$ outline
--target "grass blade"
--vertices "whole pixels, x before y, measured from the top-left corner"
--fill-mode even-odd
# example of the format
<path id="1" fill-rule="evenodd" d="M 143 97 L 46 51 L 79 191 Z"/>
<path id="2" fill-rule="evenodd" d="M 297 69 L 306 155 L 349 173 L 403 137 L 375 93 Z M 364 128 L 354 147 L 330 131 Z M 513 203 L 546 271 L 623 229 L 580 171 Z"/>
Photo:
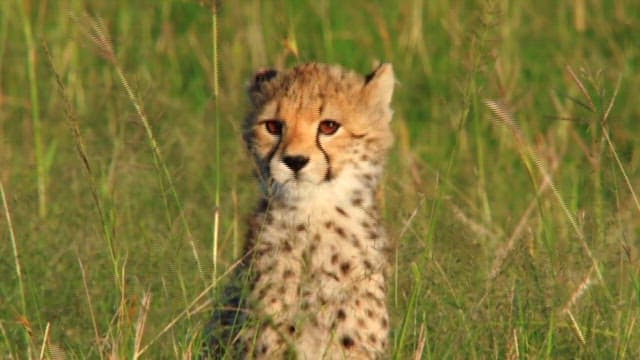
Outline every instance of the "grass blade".
<path id="1" fill-rule="evenodd" d="M 35 153 L 38 202 L 38 214 L 40 218 L 45 218 L 47 214 L 47 200 L 46 185 L 47 179 L 44 150 L 41 129 L 38 89 L 36 67 L 36 53 L 34 44 L 30 18 L 25 8 L 27 5 L 27 1 L 16 0 L 16 4 L 19 9 L 27 51 L 27 67 L 29 87 L 31 115 L 33 128 L 33 137 Z"/>

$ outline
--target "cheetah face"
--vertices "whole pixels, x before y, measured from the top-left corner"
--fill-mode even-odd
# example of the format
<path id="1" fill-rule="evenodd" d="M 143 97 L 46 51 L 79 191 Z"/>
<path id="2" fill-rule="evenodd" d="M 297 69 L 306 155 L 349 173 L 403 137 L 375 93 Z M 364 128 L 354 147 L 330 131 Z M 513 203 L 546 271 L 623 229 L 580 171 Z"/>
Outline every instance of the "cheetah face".
<path id="1" fill-rule="evenodd" d="M 279 73 L 272 70 L 260 72 L 256 75 L 249 91 L 254 107 L 245 125 L 245 137 L 250 151 L 254 154 L 262 179 L 281 187 L 292 186 L 301 187 L 325 184 L 352 173 L 354 169 L 364 166 L 362 162 L 381 161 L 392 141 L 388 123 L 391 117 L 389 106 L 394 79 L 391 65 L 383 65 L 366 78 L 340 68 L 317 64 L 307 64 Z"/>

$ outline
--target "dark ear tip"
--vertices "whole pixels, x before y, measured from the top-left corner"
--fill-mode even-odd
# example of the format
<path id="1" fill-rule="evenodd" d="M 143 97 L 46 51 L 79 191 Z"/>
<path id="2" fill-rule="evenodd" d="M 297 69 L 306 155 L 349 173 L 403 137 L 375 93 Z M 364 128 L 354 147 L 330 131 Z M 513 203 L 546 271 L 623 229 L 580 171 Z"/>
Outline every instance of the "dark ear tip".
<path id="1" fill-rule="evenodd" d="M 390 63 L 379 63 L 372 72 L 366 75 L 365 76 L 365 84 L 372 80 L 378 73 L 381 73 L 387 71 L 392 68 Z"/>
<path id="2" fill-rule="evenodd" d="M 277 75 L 277 71 L 273 69 L 260 69 L 254 74 L 252 84 L 252 86 L 250 87 L 254 88 L 258 87 L 262 82 L 268 81 L 275 77 Z"/>
<path id="3" fill-rule="evenodd" d="M 370 73 L 365 75 L 365 84 L 369 83 L 373 78 L 375 74 L 376 71 L 375 70 Z"/>

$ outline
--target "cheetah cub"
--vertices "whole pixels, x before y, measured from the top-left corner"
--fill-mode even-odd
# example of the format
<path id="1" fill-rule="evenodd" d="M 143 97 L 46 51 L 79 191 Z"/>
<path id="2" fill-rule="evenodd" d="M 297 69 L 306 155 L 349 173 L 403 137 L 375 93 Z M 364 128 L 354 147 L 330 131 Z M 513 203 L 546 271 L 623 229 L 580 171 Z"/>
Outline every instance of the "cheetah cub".
<path id="1" fill-rule="evenodd" d="M 272 70 L 258 72 L 249 89 L 252 109 L 246 121 L 244 135 L 249 151 L 255 158 L 265 198 L 251 222 L 245 268 L 250 273 L 246 315 L 249 319 L 236 339 L 241 342 L 245 357 L 256 359 L 378 359 L 385 357 L 389 322 L 385 297 L 388 242 L 376 208 L 376 191 L 387 153 L 393 141 L 389 125 L 392 115 L 390 104 L 395 79 L 390 63 L 381 65 L 369 75 L 364 77 L 340 67 L 311 63 L 280 72 Z"/>

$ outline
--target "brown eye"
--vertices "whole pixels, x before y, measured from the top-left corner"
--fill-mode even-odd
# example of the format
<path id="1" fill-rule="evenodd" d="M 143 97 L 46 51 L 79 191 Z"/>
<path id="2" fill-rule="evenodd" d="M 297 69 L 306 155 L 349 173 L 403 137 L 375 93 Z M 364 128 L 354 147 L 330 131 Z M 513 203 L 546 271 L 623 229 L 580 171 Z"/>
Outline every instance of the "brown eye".
<path id="1" fill-rule="evenodd" d="M 273 135 L 278 136 L 282 134 L 282 122 L 278 120 L 268 120 L 264 122 L 265 128 L 269 133 Z"/>
<path id="2" fill-rule="evenodd" d="M 339 129 L 340 125 L 337 121 L 333 120 L 324 120 L 320 122 L 318 129 L 319 133 L 323 134 L 324 135 L 332 135 Z"/>

